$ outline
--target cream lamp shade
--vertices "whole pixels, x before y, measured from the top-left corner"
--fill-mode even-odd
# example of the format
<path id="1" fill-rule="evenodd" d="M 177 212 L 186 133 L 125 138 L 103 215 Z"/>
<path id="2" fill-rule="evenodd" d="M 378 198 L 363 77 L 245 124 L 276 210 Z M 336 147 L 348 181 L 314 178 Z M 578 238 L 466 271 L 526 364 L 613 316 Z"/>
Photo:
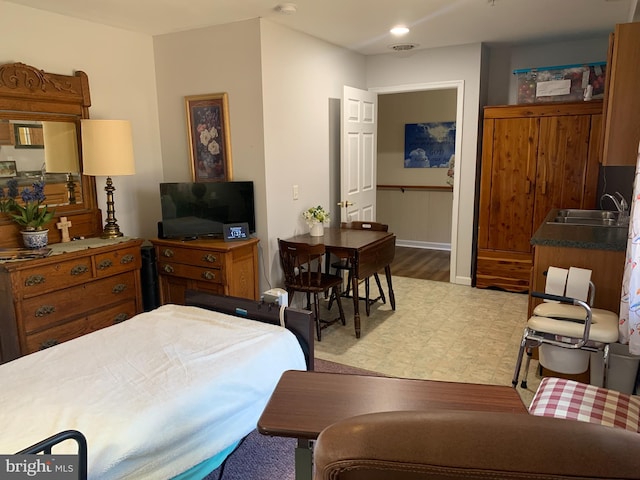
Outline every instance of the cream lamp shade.
<path id="1" fill-rule="evenodd" d="M 135 164 L 134 159 L 131 126 L 130 122 L 125 120 L 104 120 L 82 119 L 81 125 L 83 160 L 83 174 L 94 176 L 109 176 L 131 175 L 135 174 Z"/>
<path id="2" fill-rule="evenodd" d="M 46 172 L 51 173 L 77 173 L 79 170 L 79 160 L 76 124 L 71 122 L 64 122 L 42 121 L 44 143 L 45 167 Z"/>
<path id="3" fill-rule="evenodd" d="M 135 165 L 133 153 L 132 135 L 130 122 L 123 120 L 97 120 L 81 119 L 81 128 L 83 159 L 83 174 L 94 176 L 107 176 L 105 191 L 107 191 L 107 216 L 106 223 L 103 229 L 102 238 L 114 238 L 123 236 L 115 218 L 114 195 L 115 188 L 111 176 L 131 175 L 135 174 Z"/>

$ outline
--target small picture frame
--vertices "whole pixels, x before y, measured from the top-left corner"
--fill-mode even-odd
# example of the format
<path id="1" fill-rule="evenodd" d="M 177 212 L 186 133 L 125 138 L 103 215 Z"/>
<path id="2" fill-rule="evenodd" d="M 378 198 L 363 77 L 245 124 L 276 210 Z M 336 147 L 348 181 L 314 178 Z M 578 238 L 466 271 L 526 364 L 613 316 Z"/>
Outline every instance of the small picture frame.
<path id="1" fill-rule="evenodd" d="M 223 233 L 224 241 L 234 241 L 247 240 L 249 237 L 249 232 L 248 223 L 244 222 L 245 223 L 223 224 Z"/>
<path id="2" fill-rule="evenodd" d="M 228 99 L 227 93 L 185 96 L 190 162 L 193 182 L 219 182 L 232 180 L 232 167 L 231 146 L 229 126 Z"/>
<path id="3" fill-rule="evenodd" d="M 17 176 L 17 169 L 15 161 L 0 161 L 0 177 L 13 177 Z"/>

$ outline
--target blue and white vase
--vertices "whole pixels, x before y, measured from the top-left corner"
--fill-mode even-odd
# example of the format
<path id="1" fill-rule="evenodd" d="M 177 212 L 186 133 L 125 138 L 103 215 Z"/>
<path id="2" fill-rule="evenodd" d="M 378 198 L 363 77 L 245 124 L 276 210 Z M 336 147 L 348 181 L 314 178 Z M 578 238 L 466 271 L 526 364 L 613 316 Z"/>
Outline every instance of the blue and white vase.
<path id="1" fill-rule="evenodd" d="M 24 230 L 20 232 L 23 238 L 23 242 L 26 248 L 37 249 L 46 247 L 48 243 L 48 228 L 43 230 Z"/>

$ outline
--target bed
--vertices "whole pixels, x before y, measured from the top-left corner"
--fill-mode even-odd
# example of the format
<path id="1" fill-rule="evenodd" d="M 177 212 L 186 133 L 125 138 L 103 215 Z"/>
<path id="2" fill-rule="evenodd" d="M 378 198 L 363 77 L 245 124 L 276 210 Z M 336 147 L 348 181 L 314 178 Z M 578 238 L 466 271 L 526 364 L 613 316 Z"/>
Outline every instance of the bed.
<path id="1" fill-rule="evenodd" d="M 310 312 L 247 300 L 187 291 L 185 306 L 166 305 L 113 326 L 20 358 L 0 366 L 0 426 L 0 454 L 15 453 L 60 431 L 73 430 L 81 432 L 88 440 L 88 479 L 183 478 L 201 478 L 219 466 L 244 436 L 256 428 L 257 421 L 283 371 L 313 369 L 313 323 Z M 57 445 L 53 453 L 75 453 L 72 442 Z"/>

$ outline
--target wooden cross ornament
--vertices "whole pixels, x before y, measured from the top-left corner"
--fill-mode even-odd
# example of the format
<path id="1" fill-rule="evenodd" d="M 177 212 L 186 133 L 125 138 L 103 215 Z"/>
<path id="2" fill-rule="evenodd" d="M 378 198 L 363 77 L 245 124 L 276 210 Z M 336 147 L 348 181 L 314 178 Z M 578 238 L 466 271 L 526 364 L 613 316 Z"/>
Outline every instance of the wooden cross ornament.
<path id="1" fill-rule="evenodd" d="M 69 229 L 72 225 L 71 221 L 67 221 L 67 217 L 60 217 L 60 222 L 56 223 L 56 227 L 60 230 L 61 230 L 62 238 L 61 242 L 70 242 Z"/>

